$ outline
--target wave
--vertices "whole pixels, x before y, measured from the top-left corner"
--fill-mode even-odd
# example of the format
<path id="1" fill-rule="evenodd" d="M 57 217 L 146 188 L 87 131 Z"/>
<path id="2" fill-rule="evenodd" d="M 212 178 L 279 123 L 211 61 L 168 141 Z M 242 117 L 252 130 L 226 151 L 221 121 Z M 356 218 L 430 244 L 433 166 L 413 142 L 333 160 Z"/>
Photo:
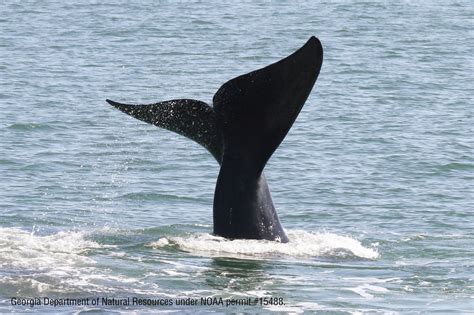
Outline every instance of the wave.
<path id="1" fill-rule="evenodd" d="M 50 235 L 40 235 L 17 228 L 0 228 L 0 275 L 0 279 L 3 285 L 2 294 L 13 294 L 20 288 L 26 294 L 34 295 L 47 292 L 63 293 L 68 292 L 80 292 L 82 287 L 87 287 L 90 292 L 100 292 L 105 288 L 94 283 L 94 278 L 101 273 L 96 267 L 96 262 L 91 258 L 87 256 L 88 252 L 104 247 L 96 242 L 86 239 L 84 232 L 60 232 Z"/>
<path id="2" fill-rule="evenodd" d="M 465 170 L 469 170 L 474 168 L 474 164 L 472 163 L 465 163 L 457 162 L 454 162 L 439 166 L 438 169 L 441 171 L 450 171 Z"/>
<path id="3" fill-rule="evenodd" d="M 169 194 L 150 192 L 140 192 L 136 193 L 128 193 L 121 196 L 118 198 L 124 198 L 124 199 L 145 201 L 164 200 L 176 200 L 193 201 L 197 200 L 195 198 L 183 196 L 180 196 Z"/>
<path id="4" fill-rule="evenodd" d="M 290 230 L 286 232 L 291 242 L 287 243 L 282 243 L 258 240 L 229 240 L 224 238 L 203 233 L 190 235 L 183 237 L 164 237 L 147 245 L 156 248 L 161 248 L 169 246 L 175 246 L 184 251 L 199 255 L 222 256 L 243 256 L 250 257 L 255 256 L 259 258 L 263 256 L 276 255 L 304 257 L 357 257 L 367 259 L 376 259 L 379 255 L 376 249 L 365 247 L 357 240 L 347 236 L 342 236 L 332 233 L 312 233 L 300 230 Z"/>
<path id="5" fill-rule="evenodd" d="M 176 290 L 172 288 L 165 288 L 160 285 L 160 280 L 166 281 L 171 277 L 183 279 L 209 268 L 205 266 L 198 266 L 186 258 L 184 252 L 204 257 L 226 257 L 246 259 L 272 259 L 276 257 L 323 257 L 377 259 L 379 253 L 373 248 L 365 247 L 356 239 L 331 233 L 313 233 L 297 230 L 287 231 L 291 242 L 286 244 L 259 240 L 229 240 L 206 233 L 211 227 L 207 225 L 187 226 L 184 230 L 193 232 L 186 235 L 181 225 L 137 230 L 125 230 L 110 228 L 88 231 L 61 231 L 46 235 L 40 233 L 19 228 L 0 228 L 0 296 L 12 296 L 20 290 L 26 296 L 32 296 L 48 294 L 74 294 L 79 295 L 99 293 L 118 294 L 131 294 L 165 296 L 176 296 Z M 142 273 L 143 261 L 147 261 L 147 271 Z M 178 256 L 181 261 L 175 261 Z"/>
<path id="6" fill-rule="evenodd" d="M 38 130 L 52 130 L 57 128 L 47 124 L 31 123 L 15 123 L 10 125 L 7 128 L 9 129 L 21 131 Z"/>
<path id="7" fill-rule="evenodd" d="M 0 228 L 0 235 L 0 268 L 12 267 L 22 269 L 33 269 L 38 270 L 54 266 L 58 267 L 65 265 L 90 263 L 92 261 L 82 254 L 89 250 L 101 247 L 97 242 L 84 239 L 84 233 L 78 232 L 59 232 L 55 234 L 43 236 L 16 228 Z"/>

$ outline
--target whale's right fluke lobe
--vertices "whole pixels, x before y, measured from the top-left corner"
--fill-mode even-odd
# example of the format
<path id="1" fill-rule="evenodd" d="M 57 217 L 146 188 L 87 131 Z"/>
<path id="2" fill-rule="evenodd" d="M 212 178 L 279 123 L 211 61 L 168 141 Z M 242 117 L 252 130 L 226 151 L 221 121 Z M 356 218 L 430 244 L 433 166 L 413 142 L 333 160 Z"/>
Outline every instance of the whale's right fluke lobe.
<path id="1" fill-rule="evenodd" d="M 313 87 L 321 68 L 323 53 L 321 44 L 317 38 L 311 37 L 304 46 L 289 56 L 275 63 L 263 68 L 235 78 L 227 82 L 218 90 L 213 99 L 214 110 L 223 136 L 224 149 L 222 163 L 216 186 L 214 201 L 214 233 L 229 238 L 247 238 L 289 241 L 278 219 L 267 184 L 262 172 L 268 160 L 284 138 L 294 122 Z"/>
<path id="2" fill-rule="evenodd" d="M 311 37 L 305 45 L 289 56 L 277 62 L 265 67 L 237 77 L 223 84 L 214 96 L 213 103 L 214 109 L 221 124 L 224 137 L 225 152 L 235 157 L 246 158 L 254 160 L 260 172 L 272 154 L 282 141 L 294 122 L 311 91 L 319 74 L 322 63 L 323 53 L 320 41 L 315 37 Z"/>

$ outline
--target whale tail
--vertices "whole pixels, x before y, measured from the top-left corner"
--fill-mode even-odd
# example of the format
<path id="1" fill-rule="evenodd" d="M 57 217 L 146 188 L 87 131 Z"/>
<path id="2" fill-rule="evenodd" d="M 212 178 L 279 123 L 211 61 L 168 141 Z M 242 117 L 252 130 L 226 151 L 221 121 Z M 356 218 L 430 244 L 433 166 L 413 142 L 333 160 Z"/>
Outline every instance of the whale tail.
<path id="1" fill-rule="evenodd" d="M 311 91 L 320 71 L 323 58 L 323 51 L 320 41 L 312 36 L 304 46 L 289 56 L 264 68 L 239 76 L 223 84 L 213 97 L 213 107 L 203 102 L 188 99 L 167 101 L 148 105 L 128 105 L 106 100 L 114 107 L 138 119 L 181 134 L 204 146 L 216 159 L 221 165 L 214 198 L 214 234 L 230 238 L 245 238 L 279 240 L 284 242 L 288 240 L 278 219 L 265 178 L 262 171 L 270 157 L 283 140 L 294 122 Z"/>
<path id="2" fill-rule="evenodd" d="M 220 164 L 223 146 L 222 145 L 221 133 L 217 129 L 217 124 L 215 114 L 213 108 L 204 102 L 190 99 L 180 99 L 167 101 L 146 105 L 133 105 L 120 103 L 107 99 L 108 103 L 121 111 L 135 118 L 168 130 L 175 132 L 193 140 L 207 149 L 216 159 Z"/>
<path id="3" fill-rule="evenodd" d="M 266 67 L 235 78 L 227 82 L 218 90 L 213 99 L 214 108 L 223 132 L 225 150 L 224 155 L 240 156 L 244 155 L 258 165 L 258 170 L 261 171 L 272 154 L 282 141 L 294 122 L 307 98 L 318 76 L 322 62 L 322 47 L 318 39 L 312 36 L 304 46 L 291 55 L 277 62 Z"/>

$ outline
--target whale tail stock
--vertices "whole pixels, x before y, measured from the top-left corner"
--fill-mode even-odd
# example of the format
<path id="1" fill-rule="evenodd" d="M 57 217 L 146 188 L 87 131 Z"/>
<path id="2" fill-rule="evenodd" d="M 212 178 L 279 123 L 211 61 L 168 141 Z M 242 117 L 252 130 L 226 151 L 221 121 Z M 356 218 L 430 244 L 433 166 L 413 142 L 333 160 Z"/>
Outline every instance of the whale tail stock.
<path id="1" fill-rule="evenodd" d="M 319 73 L 322 64 L 323 52 L 320 41 L 312 36 L 305 45 L 289 56 L 275 63 L 263 68 L 237 77 L 223 84 L 214 96 L 212 107 L 201 101 L 186 99 L 168 101 L 147 105 L 128 105 L 106 100 L 114 107 L 138 119 L 175 132 L 190 138 L 205 147 L 216 159 L 221 166 L 216 186 L 213 213 L 215 234 L 221 236 L 234 239 L 263 239 L 287 242 L 288 239 L 279 221 L 263 171 L 268 160 L 287 134 L 310 93 Z"/>

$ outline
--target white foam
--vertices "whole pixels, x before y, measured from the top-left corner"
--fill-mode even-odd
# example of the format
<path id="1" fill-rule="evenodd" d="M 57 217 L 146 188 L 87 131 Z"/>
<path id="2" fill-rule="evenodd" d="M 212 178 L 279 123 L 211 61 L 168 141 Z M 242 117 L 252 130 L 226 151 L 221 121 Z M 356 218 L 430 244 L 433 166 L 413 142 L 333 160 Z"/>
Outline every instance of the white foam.
<path id="1" fill-rule="evenodd" d="M 63 231 L 49 235 L 40 235 L 17 228 L 0 228 L 0 269 L 7 271 L 7 273 L 1 280 L 3 284 L 32 291 L 31 295 L 49 292 L 59 292 L 64 293 L 71 292 L 112 292 L 116 289 L 129 288 L 131 283 L 136 283 L 137 279 L 120 275 L 116 276 L 98 266 L 95 260 L 87 255 L 89 251 L 102 248 L 115 247 L 110 245 L 102 245 L 87 239 L 86 232 Z M 147 283 L 140 286 L 147 287 L 158 293 L 157 286 L 151 288 Z M 8 272 L 12 272 L 11 277 Z M 17 274 L 20 269 L 21 273 Z"/>
<path id="2" fill-rule="evenodd" d="M 364 284 L 354 288 L 350 288 L 349 290 L 354 292 L 367 299 L 373 299 L 374 295 L 370 293 L 385 293 L 389 291 L 386 288 L 369 284 Z"/>
<path id="3" fill-rule="evenodd" d="M 86 240 L 83 233 L 77 232 L 61 232 L 51 235 L 42 236 L 16 228 L 0 228 L 0 267 L 5 268 L 18 268 L 39 270 L 53 266 L 57 267 L 74 264 L 89 264 L 94 261 L 81 254 L 91 249 L 101 247 L 95 242 Z M 57 268 L 56 273 L 65 272 L 61 268 Z"/>
<path id="4" fill-rule="evenodd" d="M 282 243 L 258 240 L 230 240 L 208 234 L 194 234 L 184 237 L 176 237 L 162 238 L 148 245 L 157 248 L 172 245 L 177 245 L 180 249 L 194 253 L 200 254 L 201 253 L 213 255 L 235 255 L 254 256 L 277 255 L 318 257 L 322 256 L 331 257 L 341 257 L 354 256 L 367 259 L 376 259 L 378 256 L 378 252 L 372 248 L 365 247 L 356 239 L 331 233 L 312 233 L 299 230 L 291 230 L 286 232 L 291 242 L 287 243 Z"/>

